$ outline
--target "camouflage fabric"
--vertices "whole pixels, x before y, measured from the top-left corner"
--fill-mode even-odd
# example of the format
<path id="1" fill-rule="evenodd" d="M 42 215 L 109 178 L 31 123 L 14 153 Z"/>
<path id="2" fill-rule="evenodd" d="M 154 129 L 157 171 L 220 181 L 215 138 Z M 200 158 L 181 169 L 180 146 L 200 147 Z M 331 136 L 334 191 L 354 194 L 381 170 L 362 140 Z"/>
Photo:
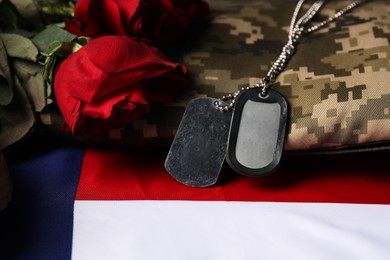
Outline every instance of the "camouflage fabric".
<path id="1" fill-rule="evenodd" d="M 285 70 L 278 78 L 274 88 L 280 92 L 287 98 L 290 108 L 290 119 L 287 139 L 285 145 L 285 150 L 308 150 L 347 147 L 353 149 L 367 146 L 384 147 L 390 144 L 390 45 L 390 6 L 386 0 L 369 2 L 358 7 L 322 29 L 304 37 L 292 59 Z M 225 94 L 234 92 L 239 88 L 255 84 L 264 76 L 279 54 L 287 39 L 290 20 L 297 1 L 273 0 L 209 0 L 212 15 L 210 25 L 190 32 L 184 40 L 170 50 L 173 58 L 183 62 L 187 66 L 193 85 L 192 90 L 175 103 L 155 105 L 147 116 L 128 127 L 95 136 L 84 137 L 84 141 L 119 144 L 170 143 L 178 126 L 186 104 L 192 98 L 203 96 L 220 97 Z M 321 11 L 318 20 L 323 20 L 352 1 L 329 1 Z"/>

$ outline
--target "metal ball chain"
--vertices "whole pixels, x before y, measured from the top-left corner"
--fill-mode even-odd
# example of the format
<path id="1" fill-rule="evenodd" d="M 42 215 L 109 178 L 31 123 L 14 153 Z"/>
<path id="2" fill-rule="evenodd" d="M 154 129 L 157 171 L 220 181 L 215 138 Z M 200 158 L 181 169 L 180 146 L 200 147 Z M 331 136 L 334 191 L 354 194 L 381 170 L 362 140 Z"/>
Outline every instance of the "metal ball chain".
<path id="1" fill-rule="evenodd" d="M 357 6 L 370 0 L 357 0 L 348 5 L 330 17 L 310 27 L 306 28 L 305 27 L 319 11 L 326 1 L 327 0 L 317 0 L 300 19 L 296 21 L 303 5 L 306 0 L 299 0 L 293 14 L 290 25 L 290 30 L 287 43 L 283 48 L 280 55 L 271 67 L 264 78 L 256 84 L 248 87 L 242 88 L 234 93 L 222 97 L 213 104 L 219 111 L 226 112 L 234 107 L 236 97 L 244 90 L 252 88 L 261 88 L 260 95 L 264 97 L 267 96 L 268 89 L 275 81 L 278 76 L 285 68 L 288 62 L 294 54 L 298 43 L 304 34 L 308 34 L 319 29 L 335 20 Z M 229 100 L 232 101 L 229 103 L 221 103 Z"/>

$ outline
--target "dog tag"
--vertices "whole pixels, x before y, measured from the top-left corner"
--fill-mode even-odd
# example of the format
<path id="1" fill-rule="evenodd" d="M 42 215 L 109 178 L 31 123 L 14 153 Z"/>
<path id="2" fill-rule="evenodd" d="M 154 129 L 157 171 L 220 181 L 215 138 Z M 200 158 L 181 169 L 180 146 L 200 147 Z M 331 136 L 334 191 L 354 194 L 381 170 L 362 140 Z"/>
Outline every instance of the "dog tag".
<path id="1" fill-rule="evenodd" d="M 227 156 L 227 162 L 234 170 L 244 175 L 254 177 L 264 176 L 276 170 L 279 164 L 283 148 L 287 121 L 287 103 L 283 96 L 275 90 L 269 89 L 266 97 L 261 97 L 259 88 L 252 88 L 243 92 L 236 98 L 235 109 L 233 114 L 229 136 L 229 140 Z"/>
<path id="2" fill-rule="evenodd" d="M 210 98 L 200 98 L 190 101 L 188 104 L 174 139 L 167 156 L 165 163 L 165 167 L 172 177 L 178 181 L 189 186 L 198 187 L 205 187 L 215 184 L 225 159 L 231 118 L 232 112 L 222 112 L 215 108 L 214 103 L 218 99 Z"/>

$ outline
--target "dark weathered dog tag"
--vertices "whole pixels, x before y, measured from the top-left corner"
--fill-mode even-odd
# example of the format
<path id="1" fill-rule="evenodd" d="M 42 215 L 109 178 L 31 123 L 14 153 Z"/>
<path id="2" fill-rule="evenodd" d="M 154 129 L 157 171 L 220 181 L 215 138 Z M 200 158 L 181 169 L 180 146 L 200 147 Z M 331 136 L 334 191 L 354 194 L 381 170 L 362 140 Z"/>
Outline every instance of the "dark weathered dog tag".
<path id="1" fill-rule="evenodd" d="M 218 178 L 220 171 L 225 159 L 229 131 L 232 112 L 221 112 L 214 107 L 215 98 L 198 98 L 189 102 L 172 144 L 165 162 L 165 167 L 170 174 L 178 181 L 189 186 L 200 187 L 205 187 L 215 184 Z"/>
<path id="2" fill-rule="evenodd" d="M 277 169 L 279 164 L 284 142 L 287 119 L 287 104 L 283 96 L 279 93 L 271 89 L 268 90 L 268 94 L 264 97 L 260 96 L 260 88 L 253 88 L 243 92 L 237 97 L 230 130 L 227 158 L 227 161 L 234 170 L 244 175 L 254 177 L 267 175 Z"/>

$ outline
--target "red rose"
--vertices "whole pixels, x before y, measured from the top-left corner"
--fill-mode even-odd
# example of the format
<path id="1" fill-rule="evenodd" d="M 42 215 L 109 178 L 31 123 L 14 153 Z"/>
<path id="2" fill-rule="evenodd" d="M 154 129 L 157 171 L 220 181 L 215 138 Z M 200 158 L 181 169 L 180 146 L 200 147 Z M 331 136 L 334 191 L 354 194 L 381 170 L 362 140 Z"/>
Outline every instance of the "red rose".
<path id="1" fill-rule="evenodd" d="M 192 23 L 203 19 L 208 15 L 209 8 L 206 2 L 199 0 L 78 0 L 75 7 L 74 18 L 72 21 L 66 20 L 66 30 L 79 36 L 85 36 L 94 38 L 106 35 L 126 35 L 137 38 L 150 44 L 162 46 L 171 43 L 175 40 L 179 33 L 186 29 Z"/>
<path id="2" fill-rule="evenodd" d="M 64 128 L 75 134 L 79 134 L 103 131 L 108 129 L 117 128 L 130 123 L 149 110 L 149 102 L 162 101 L 172 101 L 189 83 L 183 75 L 186 69 L 183 65 L 172 63 L 155 48 L 134 40 L 126 36 L 104 36 L 91 41 L 75 53 L 67 57 L 57 68 L 54 80 L 54 91 L 57 103 L 65 121 Z"/>

